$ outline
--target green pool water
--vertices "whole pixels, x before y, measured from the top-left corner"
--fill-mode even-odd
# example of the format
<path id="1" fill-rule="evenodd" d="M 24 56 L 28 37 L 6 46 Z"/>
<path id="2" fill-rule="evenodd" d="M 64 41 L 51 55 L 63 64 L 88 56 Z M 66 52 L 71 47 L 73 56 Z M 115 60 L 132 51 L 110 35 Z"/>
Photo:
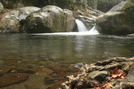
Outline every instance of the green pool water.
<path id="1" fill-rule="evenodd" d="M 19 68 L 26 68 L 30 69 L 35 70 L 37 71 L 38 69 L 47 67 L 48 68 L 52 67 L 54 65 L 62 67 L 64 67 L 68 65 L 83 62 L 88 63 L 92 63 L 97 61 L 104 60 L 114 57 L 133 57 L 134 55 L 134 37 L 130 36 L 125 36 L 105 35 L 100 35 L 102 34 L 94 35 L 87 35 L 89 34 L 83 35 L 77 35 L 71 34 L 73 35 L 63 34 L 14 34 L 1 34 L 0 37 L 0 67 L 11 66 L 15 66 Z M 51 75 L 45 74 L 43 76 L 31 75 L 29 81 L 25 83 L 27 83 L 31 84 L 30 80 L 36 81 L 32 83 L 39 87 L 39 86 L 42 88 L 34 88 L 37 89 L 46 89 L 42 86 L 50 85 L 48 84 L 52 84 L 55 82 L 50 81 L 46 83 L 45 78 L 47 76 L 51 77 Z M 7 87 L 6 89 L 14 89 L 17 87 L 16 89 L 28 89 L 26 88 L 22 88 L 25 86 L 20 85 L 24 83 L 20 83 L 19 85 L 12 85 Z M 6 88 L 0 88 L 0 89 L 4 89 Z M 58 79 L 62 79 L 61 77 Z M 55 79 L 54 77 L 53 80 Z"/>

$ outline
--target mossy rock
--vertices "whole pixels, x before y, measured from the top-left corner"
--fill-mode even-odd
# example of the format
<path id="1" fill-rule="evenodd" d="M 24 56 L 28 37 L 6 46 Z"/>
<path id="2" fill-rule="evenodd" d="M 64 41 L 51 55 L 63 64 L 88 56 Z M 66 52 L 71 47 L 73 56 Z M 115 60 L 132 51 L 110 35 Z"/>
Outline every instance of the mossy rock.
<path id="1" fill-rule="evenodd" d="M 123 35 L 130 34 L 134 33 L 134 25 L 133 27 L 134 21 L 134 12 L 133 14 L 134 10 L 134 3 L 132 2 L 130 1 L 132 0 L 127 0 L 129 1 L 125 1 L 119 4 L 112 9 L 103 16 L 100 17 L 96 20 L 97 26 L 98 31 L 103 34 L 110 34 Z"/>
<path id="2" fill-rule="evenodd" d="M 109 11 L 112 7 L 118 4 L 122 1 L 125 1 L 123 0 L 98 0 L 97 5 L 97 9 L 101 11 L 105 12 Z"/>

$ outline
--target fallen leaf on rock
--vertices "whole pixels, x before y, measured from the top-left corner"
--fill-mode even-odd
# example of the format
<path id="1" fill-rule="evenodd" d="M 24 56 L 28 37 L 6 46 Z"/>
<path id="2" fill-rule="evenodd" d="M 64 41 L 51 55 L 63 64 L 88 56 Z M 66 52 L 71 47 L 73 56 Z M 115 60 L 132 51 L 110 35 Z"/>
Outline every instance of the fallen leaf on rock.
<path id="1" fill-rule="evenodd" d="M 96 87 L 93 89 L 112 89 L 113 87 L 113 85 L 109 82 L 104 82 L 99 86 L 101 87 Z"/>
<path id="2" fill-rule="evenodd" d="M 113 71 L 112 69 L 111 78 L 112 79 L 124 79 L 126 75 L 126 74 L 123 70 L 119 69 L 116 67 Z"/>
<path id="3" fill-rule="evenodd" d="M 104 82 L 101 86 L 103 87 L 101 88 L 110 89 L 113 87 L 112 83 L 106 82 Z"/>

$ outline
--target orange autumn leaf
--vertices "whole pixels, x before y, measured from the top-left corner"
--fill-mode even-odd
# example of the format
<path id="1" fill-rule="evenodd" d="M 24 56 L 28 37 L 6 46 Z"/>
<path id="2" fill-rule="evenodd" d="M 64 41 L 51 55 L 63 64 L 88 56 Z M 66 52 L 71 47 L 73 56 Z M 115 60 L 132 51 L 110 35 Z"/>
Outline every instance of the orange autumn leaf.
<path id="1" fill-rule="evenodd" d="M 112 84 L 108 82 L 104 82 L 102 85 L 102 88 L 109 89 L 113 87 L 113 85 Z"/>
<path id="2" fill-rule="evenodd" d="M 96 87 L 93 89 L 102 89 L 100 87 Z"/>
<path id="3" fill-rule="evenodd" d="M 93 89 L 112 89 L 113 87 L 114 86 L 110 83 L 108 82 L 104 82 L 99 86 L 101 87 L 96 87 Z"/>
<path id="4" fill-rule="evenodd" d="M 112 69 L 111 79 L 115 79 L 119 78 L 120 79 L 124 79 L 126 75 L 126 74 L 123 70 L 119 69 L 116 67 L 113 71 Z"/>

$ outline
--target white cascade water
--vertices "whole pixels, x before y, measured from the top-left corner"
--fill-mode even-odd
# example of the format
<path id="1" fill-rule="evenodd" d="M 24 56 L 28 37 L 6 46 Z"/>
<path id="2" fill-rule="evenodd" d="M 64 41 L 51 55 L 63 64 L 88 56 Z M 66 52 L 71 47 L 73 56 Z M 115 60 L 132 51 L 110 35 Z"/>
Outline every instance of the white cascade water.
<path id="1" fill-rule="evenodd" d="M 83 22 L 78 19 L 75 20 L 78 28 L 78 32 L 84 32 L 88 31 L 84 24 L 83 23 Z"/>
<path id="2" fill-rule="evenodd" d="M 86 28 L 82 21 L 81 21 L 77 19 L 75 20 L 77 25 L 78 29 L 79 32 L 64 32 L 50 33 L 40 33 L 36 34 L 38 33 L 34 34 L 32 35 L 97 35 L 100 33 L 96 30 L 96 26 L 94 26 L 89 30 Z"/>
<path id="3" fill-rule="evenodd" d="M 75 20 L 78 28 L 78 32 L 82 32 L 90 34 L 98 34 L 100 33 L 96 30 L 96 26 L 94 26 L 89 30 L 87 29 L 83 22 L 77 19 Z"/>
<path id="4" fill-rule="evenodd" d="M 94 28 L 91 28 L 88 32 L 91 34 L 98 34 L 100 33 L 96 30 L 96 26 L 92 27 Z"/>

